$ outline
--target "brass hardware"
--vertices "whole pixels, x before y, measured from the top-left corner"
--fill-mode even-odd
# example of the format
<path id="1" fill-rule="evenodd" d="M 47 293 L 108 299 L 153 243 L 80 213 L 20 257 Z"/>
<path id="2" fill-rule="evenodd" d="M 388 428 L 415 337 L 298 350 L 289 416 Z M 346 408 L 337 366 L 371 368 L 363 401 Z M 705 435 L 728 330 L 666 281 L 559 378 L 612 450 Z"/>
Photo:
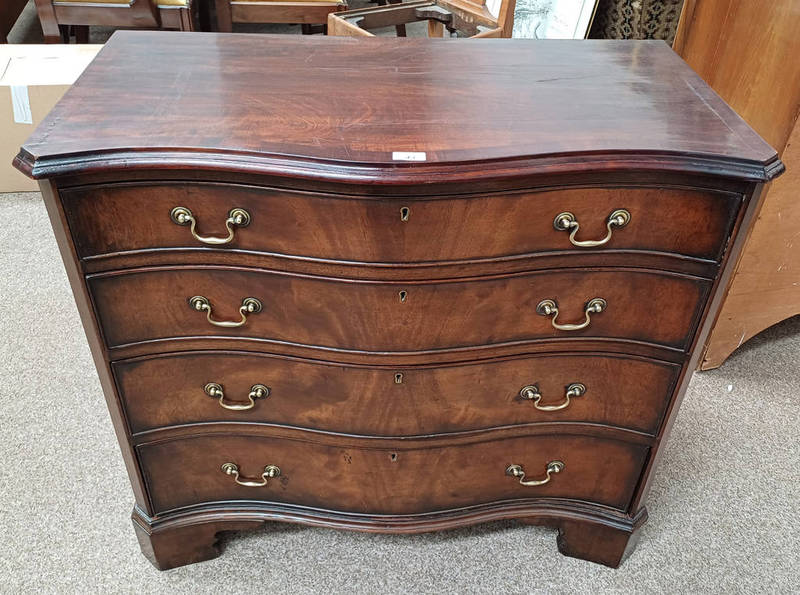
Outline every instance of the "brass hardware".
<path id="1" fill-rule="evenodd" d="M 208 322 L 216 326 L 230 328 L 241 327 L 246 323 L 247 315 L 260 312 L 263 308 L 262 304 L 258 299 L 250 297 L 244 298 L 239 309 L 241 316 L 241 321 L 219 321 L 212 319 L 212 308 L 208 299 L 203 296 L 194 296 L 188 300 L 191 307 L 198 311 L 206 311 Z"/>
<path id="2" fill-rule="evenodd" d="M 395 384 L 402 384 L 403 380 L 403 374 L 401 373 L 396 373 L 394 376 L 394 380 Z"/>
<path id="3" fill-rule="evenodd" d="M 406 222 L 409 220 L 410 212 L 410 208 L 405 206 L 400 208 L 400 217 L 402 222 Z"/>
<path id="4" fill-rule="evenodd" d="M 240 479 L 239 467 L 234 463 L 230 462 L 226 462 L 221 467 L 222 472 L 226 474 L 234 477 L 235 482 L 239 485 L 247 487 L 262 487 L 268 485 L 268 480 L 277 477 L 281 474 L 280 468 L 274 465 L 267 465 L 264 470 L 261 476 L 262 480 Z"/>
<path id="5" fill-rule="evenodd" d="M 569 239 L 572 244 L 578 247 L 596 247 L 601 246 L 610 241 L 613 233 L 613 228 L 623 228 L 631 221 L 631 215 L 626 209 L 617 209 L 610 214 L 607 220 L 607 234 L 602 240 L 587 240 L 581 241 L 574 239 L 580 227 L 579 223 L 573 213 L 569 212 L 562 212 L 555 217 L 553 225 L 556 230 L 570 232 Z"/>
<path id="6" fill-rule="evenodd" d="M 270 388 L 262 384 L 256 384 L 252 386 L 248 395 L 248 403 L 225 403 L 225 397 L 222 386 L 217 383 L 207 383 L 204 388 L 204 392 L 212 398 L 218 398 L 218 402 L 221 407 L 229 410 L 240 411 L 252 409 L 255 405 L 255 399 L 260 398 L 267 398 L 270 394 Z"/>
<path id="7" fill-rule="evenodd" d="M 519 479 L 519 483 L 524 486 L 538 486 L 546 484 L 551 481 L 551 474 L 557 474 L 564 470 L 565 466 L 563 462 L 558 460 L 547 462 L 546 469 L 546 478 L 539 480 L 525 480 L 525 472 L 522 466 L 515 464 L 508 465 L 505 474 Z"/>
<path id="8" fill-rule="evenodd" d="M 586 391 L 585 385 L 578 383 L 572 383 L 567 387 L 565 395 L 565 400 L 561 403 L 557 405 L 540 405 L 539 402 L 542 398 L 537 385 L 529 385 L 522 388 L 519 393 L 522 398 L 532 400 L 536 409 L 543 411 L 557 411 L 565 408 L 569 406 L 571 398 L 582 396 Z"/>
<path id="9" fill-rule="evenodd" d="M 589 316 L 593 313 L 601 313 L 607 308 L 607 302 L 601 298 L 594 298 L 587 302 L 584 309 L 585 319 L 581 324 L 561 324 L 556 322 L 559 312 L 558 306 L 554 300 L 548 299 L 543 300 L 537 305 L 536 312 L 540 315 L 548 317 L 553 316 L 551 323 L 554 328 L 558 330 L 569 331 L 576 331 L 588 327 L 591 321 Z"/>
<path id="10" fill-rule="evenodd" d="M 196 228 L 197 221 L 189 209 L 181 206 L 177 206 L 172 209 L 170 216 L 174 223 L 183 226 L 190 225 L 190 232 L 194 238 L 203 243 L 211 245 L 220 245 L 230 243 L 234 238 L 235 231 L 233 227 L 247 227 L 251 221 L 251 216 L 246 210 L 239 208 L 234 208 L 229 211 L 228 217 L 225 222 L 228 233 L 227 237 L 223 238 L 206 236 L 202 236 L 197 233 Z"/>
<path id="11" fill-rule="evenodd" d="M 399 294 L 400 302 L 403 303 L 406 301 L 408 293 L 405 291 L 400 291 Z"/>

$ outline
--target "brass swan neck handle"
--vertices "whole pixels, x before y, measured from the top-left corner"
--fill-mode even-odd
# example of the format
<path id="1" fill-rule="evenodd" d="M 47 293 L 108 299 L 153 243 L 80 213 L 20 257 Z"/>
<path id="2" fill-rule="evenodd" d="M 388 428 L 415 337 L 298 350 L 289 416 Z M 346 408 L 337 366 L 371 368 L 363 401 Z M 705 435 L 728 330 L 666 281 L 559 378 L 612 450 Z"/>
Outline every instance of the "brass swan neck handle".
<path id="1" fill-rule="evenodd" d="M 557 474 L 563 471 L 565 467 L 564 462 L 557 460 L 548 462 L 545 469 L 546 477 L 539 480 L 525 480 L 526 474 L 522 466 L 517 464 L 511 464 L 506 469 L 506 475 L 518 478 L 521 485 L 528 487 L 545 485 L 551 481 L 552 474 Z"/>
<path id="2" fill-rule="evenodd" d="M 553 226 L 556 230 L 569 232 L 569 240 L 574 246 L 581 247 L 596 247 L 603 246 L 611 240 L 614 228 L 623 228 L 631 221 L 631 214 L 625 209 L 617 209 L 610 214 L 606 222 L 607 232 L 605 237 L 599 240 L 576 240 L 576 235 L 579 231 L 580 225 L 574 214 L 570 212 L 563 212 L 558 214 L 554 220 Z"/>
<path id="3" fill-rule="evenodd" d="M 244 298 L 239 309 L 241 317 L 240 321 L 223 321 L 212 319 L 212 307 L 210 301 L 205 296 L 193 296 L 188 301 L 191 307 L 197 311 L 206 312 L 207 321 L 213 325 L 226 328 L 234 328 L 243 326 L 246 323 L 248 314 L 254 314 L 260 312 L 263 308 L 261 301 L 256 298 L 250 297 Z"/>
<path id="4" fill-rule="evenodd" d="M 225 238 L 209 236 L 202 236 L 198 234 L 196 228 L 197 220 L 189 208 L 181 206 L 176 206 L 171 210 L 170 217 L 175 224 L 183 226 L 189 225 L 191 234 L 194 238 L 202 243 L 209 245 L 222 245 L 230 243 L 234 238 L 236 227 L 240 228 L 247 227 L 251 221 L 251 217 L 247 210 L 236 208 L 231 209 L 225 223 L 228 234 Z"/>
<path id="5" fill-rule="evenodd" d="M 217 399 L 220 406 L 225 409 L 235 411 L 243 411 L 252 409 L 255 405 L 255 400 L 259 398 L 267 398 L 270 394 L 270 388 L 262 384 L 256 384 L 251 387 L 248 396 L 248 402 L 244 403 L 226 402 L 223 387 L 217 383 L 209 382 L 204 387 L 204 392 L 209 396 Z"/>
<path id="6" fill-rule="evenodd" d="M 536 384 L 524 386 L 519 393 L 521 398 L 533 401 L 534 407 L 539 410 L 549 412 L 561 410 L 567 408 L 570 404 L 571 398 L 582 396 L 586 391 L 586 386 L 580 383 L 572 383 L 566 389 L 564 401 L 556 405 L 540 405 L 540 401 L 542 397 Z"/>
<path id="7" fill-rule="evenodd" d="M 554 329 L 565 331 L 577 331 L 589 327 L 591 320 L 591 314 L 598 314 L 604 311 L 607 307 L 607 303 L 605 299 L 597 297 L 592 299 L 587 302 L 584 308 L 584 312 L 585 318 L 583 322 L 578 324 L 560 323 L 557 322 L 559 311 L 558 306 L 555 300 L 549 299 L 542 300 L 537 306 L 536 311 L 538 314 L 547 317 L 552 316 L 551 323 Z"/>
<path id="8" fill-rule="evenodd" d="M 241 486 L 248 487 L 263 487 L 268 485 L 268 480 L 280 476 L 281 472 L 280 468 L 274 465 L 267 465 L 261 475 L 261 479 L 249 479 L 241 477 L 237 464 L 230 462 L 226 462 L 221 467 L 222 472 L 233 477 L 236 483 Z"/>

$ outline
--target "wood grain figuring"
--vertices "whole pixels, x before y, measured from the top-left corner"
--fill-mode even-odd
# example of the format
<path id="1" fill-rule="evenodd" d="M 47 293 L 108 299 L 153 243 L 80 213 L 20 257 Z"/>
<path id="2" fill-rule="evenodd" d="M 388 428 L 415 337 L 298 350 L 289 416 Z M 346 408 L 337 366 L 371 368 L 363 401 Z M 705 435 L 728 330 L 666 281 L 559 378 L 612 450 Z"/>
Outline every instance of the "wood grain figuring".
<path id="1" fill-rule="evenodd" d="M 198 221 L 198 234 L 226 237 L 225 221 L 231 208 L 243 208 L 253 217 L 249 226 L 237 229 L 233 242 L 220 248 L 224 251 L 237 250 L 359 262 L 396 263 L 431 262 L 484 259 L 561 250 L 581 254 L 588 250 L 571 245 L 568 233 L 554 229 L 553 219 L 565 210 L 574 213 L 581 227 L 577 240 L 604 238 L 608 217 L 615 209 L 624 208 L 631 213 L 631 223 L 615 230 L 607 249 L 671 253 L 703 260 L 718 260 L 742 198 L 738 196 L 695 191 L 648 188 L 594 188 L 422 200 L 368 199 L 333 195 L 325 196 L 265 188 L 177 183 L 168 185 L 135 185 L 77 189 L 63 192 L 65 208 L 83 256 L 168 248 L 207 248 L 191 236 L 189 228 L 176 225 L 168 216 L 175 205 L 189 208 Z M 401 208 L 408 208 L 407 222 L 401 219 Z M 635 262 L 636 255 L 629 255 L 629 262 Z"/>
<path id="2" fill-rule="evenodd" d="M 375 283 L 307 277 L 238 269 L 207 267 L 180 267 L 133 271 L 91 276 L 88 281 L 109 347 L 173 337 L 209 337 L 226 336 L 247 337 L 354 351 L 408 352 L 556 338 L 603 337 L 652 343 L 682 349 L 687 345 L 697 320 L 699 304 L 708 291 L 708 280 L 640 270 L 555 271 L 458 282 Z M 550 318 L 537 314 L 536 307 L 544 299 L 554 299 L 560 308 L 558 323 L 583 322 L 585 304 L 596 296 L 606 300 L 609 308 L 593 317 L 589 326 L 577 332 L 554 330 Z M 239 309 L 245 297 L 255 297 L 263 302 L 263 311 L 249 316 L 242 328 L 223 328 L 209 324 L 204 313 L 190 308 L 188 300 L 195 295 L 210 299 L 215 320 L 240 321 Z"/>
<path id="3" fill-rule="evenodd" d="M 162 570 L 215 557 L 219 533 L 279 521 L 374 532 L 411 533 L 511 518 L 558 528 L 560 552 L 616 567 L 631 550 L 647 517 L 646 497 L 672 425 L 750 228 L 760 208 L 763 183 L 783 171 L 775 153 L 662 43 L 373 40 L 115 33 L 94 63 L 19 153 L 16 167 L 39 179 L 137 499 L 132 517 L 143 554 Z M 207 248 L 168 218 L 179 203 L 196 213 L 200 234 L 222 234 L 229 209 L 246 206 L 254 217 L 230 245 Z M 556 213 L 572 210 L 580 222 L 579 240 L 600 238 L 612 208 L 629 208 L 633 218 L 602 247 L 578 248 L 552 226 Z M 243 297 L 258 297 L 265 307 L 238 329 L 213 326 L 187 302 L 195 294 L 209 298 L 215 320 L 238 320 Z M 597 296 L 608 302 L 583 331 L 556 330 L 535 308 L 543 298 L 557 301 L 560 323 L 582 323 L 586 302 Z M 241 403 L 256 382 L 271 388 L 249 411 L 227 411 L 202 388 L 217 381 L 229 400 Z M 544 404 L 558 404 L 573 381 L 587 386 L 563 411 L 541 411 L 519 395 L 522 386 L 536 383 Z M 268 464 L 280 465 L 281 475 L 262 488 L 239 487 L 220 465 L 234 461 L 244 477 L 258 478 Z M 544 486 L 523 486 L 505 471 L 511 462 L 524 466 L 528 479 L 543 479 L 547 462 L 558 459 L 567 466 Z M 427 162 L 392 162 L 391 151 L 425 151 Z"/>
<path id="4" fill-rule="evenodd" d="M 313 170 L 328 165 L 328 178 L 365 175 L 386 181 L 429 168 L 392 162 L 393 151 L 424 151 L 430 165 L 463 164 L 461 175 L 487 161 L 527 159 L 595 154 L 597 161 L 642 169 L 642 158 L 671 158 L 685 163 L 690 156 L 751 170 L 749 175 L 770 176 L 765 168 L 776 163 L 776 153 L 744 124 L 663 42 L 473 40 L 446 44 L 424 39 L 370 39 L 370 61 L 361 64 L 365 40 L 329 37 L 309 41 L 302 38 L 171 34 L 166 44 L 158 33 L 118 33 L 24 146 L 18 163 L 35 176 L 51 175 L 49 168 L 68 156 L 126 154 L 125 162 L 112 165 L 118 170 L 154 166 L 152 149 L 171 154 L 170 167 L 194 167 L 205 157 L 209 166 L 265 171 L 269 163 L 262 158 L 279 156 L 282 163 Z M 176 85 L 193 102 L 177 101 L 163 91 Z M 574 99 L 591 95 L 592 102 L 581 102 L 578 118 Z M 57 123 L 59 135 L 48 133 Z M 459 126 L 450 125 L 457 113 Z M 124 104 L 125 110 L 107 109 Z M 135 53 L 140 60 L 125 59 Z"/>
<path id="5" fill-rule="evenodd" d="M 112 363 L 131 429 L 135 433 L 167 426 L 220 421 L 288 425 L 336 432 L 383 436 L 422 435 L 544 422 L 581 422 L 611 425 L 656 434 L 676 379 L 679 366 L 653 360 L 597 354 L 526 357 L 503 361 L 450 366 L 377 368 L 289 359 L 263 354 L 205 352 L 191 352 Z M 266 384 L 272 393 L 266 399 L 257 399 L 254 409 L 246 411 L 228 411 L 202 390 L 209 381 L 223 385 L 226 404 L 246 404 L 251 385 Z M 568 407 L 559 411 L 540 411 L 520 396 L 520 389 L 533 383 L 540 389 L 542 407 L 563 404 L 567 386 L 575 382 L 586 385 L 584 396 L 572 398 Z"/>
<path id="6" fill-rule="evenodd" d="M 248 500 L 256 499 L 367 514 L 417 514 L 505 500 L 567 497 L 594 502 L 620 509 L 627 507 L 649 449 L 621 442 L 574 436 L 541 436 L 475 443 L 452 447 L 408 449 L 401 443 L 368 449 L 342 445 L 324 445 L 316 442 L 271 439 L 268 435 L 257 437 L 198 435 L 191 438 L 173 440 L 139 446 L 138 450 L 155 510 L 161 512 L 205 502 Z M 522 464 L 534 479 L 543 474 L 546 464 L 552 460 L 563 460 L 566 469 L 545 486 L 522 487 L 515 478 L 505 475 L 505 468 L 511 463 Z M 263 488 L 241 487 L 219 469 L 224 462 L 236 462 L 244 476 L 259 478 L 266 464 L 280 466 L 281 475 Z"/>
<path id="7" fill-rule="evenodd" d="M 707 0 L 703 2 L 687 2 L 674 47 L 694 69 L 769 142 L 778 149 L 791 173 L 769 187 L 758 221 L 754 227 L 727 293 L 727 297 L 708 342 L 701 368 L 706 369 L 718 367 L 742 343 L 771 325 L 800 312 L 800 244 L 796 236 L 800 223 L 797 170 L 800 165 L 800 142 L 800 62 L 796 59 L 800 48 L 800 4 L 793 0 L 779 0 L 767 3 L 736 2 L 729 0 Z M 748 40 L 747 44 L 740 43 L 744 35 Z"/>

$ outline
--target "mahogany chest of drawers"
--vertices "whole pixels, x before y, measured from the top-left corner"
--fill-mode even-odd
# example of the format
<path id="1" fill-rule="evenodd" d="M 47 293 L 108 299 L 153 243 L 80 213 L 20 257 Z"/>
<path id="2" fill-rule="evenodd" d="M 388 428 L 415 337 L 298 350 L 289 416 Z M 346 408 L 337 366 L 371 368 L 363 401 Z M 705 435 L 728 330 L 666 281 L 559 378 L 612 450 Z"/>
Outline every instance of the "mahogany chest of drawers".
<path id="1" fill-rule="evenodd" d="M 91 347 L 136 497 L 133 520 L 144 554 L 162 569 L 213 557 L 217 533 L 277 520 L 368 531 L 416 533 L 507 517 L 557 527 L 562 553 L 618 566 L 647 514 L 644 504 L 655 466 L 746 233 L 758 209 L 760 187 L 783 169 L 775 153 L 662 42 L 565 42 L 307 38 L 118 32 L 19 153 L 16 166 L 39 180 Z"/>

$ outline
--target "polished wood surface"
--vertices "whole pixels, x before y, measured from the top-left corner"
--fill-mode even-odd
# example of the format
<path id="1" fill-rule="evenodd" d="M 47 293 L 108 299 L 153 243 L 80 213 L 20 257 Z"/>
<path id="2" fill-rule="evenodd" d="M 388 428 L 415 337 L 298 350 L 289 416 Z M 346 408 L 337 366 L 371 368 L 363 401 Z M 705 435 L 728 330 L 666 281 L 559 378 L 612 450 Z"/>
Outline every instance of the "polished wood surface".
<path id="1" fill-rule="evenodd" d="M 214 248 L 193 238 L 188 227 L 177 226 L 168 216 L 174 206 L 186 206 L 196 218 L 200 235 L 227 237 L 225 222 L 232 207 L 245 209 L 252 217 L 249 226 L 236 229 L 234 240 L 221 249 L 308 257 L 327 260 L 378 263 L 410 263 L 486 259 L 556 251 L 586 252 L 570 243 L 569 233 L 554 229 L 553 221 L 560 212 L 571 211 L 581 225 L 577 240 L 598 240 L 606 236 L 608 216 L 621 207 L 631 214 L 631 222 L 615 231 L 605 249 L 629 251 L 628 262 L 638 264 L 636 252 L 674 254 L 711 262 L 721 259 L 724 238 L 729 234 L 741 201 L 741 195 L 658 188 L 591 188 L 536 192 L 518 192 L 423 199 L 412 197 L 399 204 L 397 200 L 302 193 L 254 186 L 176 183 L 152 185 L 127 185 L 80 188 L 62 192 L 71 227 L 75 229 L 79 252 L 85 257 L 166 248 Z M 503 233 L 485 233 L 502 228 Z M 531 217 L 534 208 L 541 216 Z"/>
<path id="2" fill-rule="evenodd" d="M 596 337 L 658 344 L 679 350 L 687 347 L 700 314 L 699 308 L 711 285 L 704 279 L 637 269 L 547 271 L 466 281 L 389 283 L 320 278 L 244 269 L 204 267 L 179 267 L 120 272 L 89 276 L 89 285 L 108 347 L 180 337 L 236 337 L 314 346 L 334 350 L 369 352 L 410 352 L 454 349 L 461 347 L 584 337 Z M 591 323 L 583 330 L 569 331 L 553 329 L 550 317 L 537 313 L 537 305 L 545 299 L 555 300 L 560 310 L 556 323 L 583 323 L 586 303 L 599 296 L 609 304 L 603 312 L 591 315 Z M 222 328 L 208 322 L 205 314 L 188 305 L 192 296 L 204 296 L 210 301 L 214 320 L 240 321 L 239 309 L 244 299 L 251 296 L 263 302 L 263 311 L 249 315 L 245 324 L 237 328 Z"/>
<path id="3" fill-rule="evenodd" d="M 800 51 L 800 4 L 795 0 L 779 0 L 763 3 L 734 0 L 687 0 L 675 44 L 676 51 L 779 152 L 789 171 L 788 175 L 772 184 L 767 193 L 758 223 L 754 227 L 727 293 L 727 297 L 708 342 L 701 368 L 708 369 L 717 367 L 741 344 L 764 329 L 784 319 L 800 313 L 800 242 L 795 240 L 800 225 L 800 203 L 797 199 L 798 177 L 800 166 L 800 60 L 796 59 Z"/>
<path id="4" fill-rule="evenodd" d="M 595 168 L 644 168 L 643 159 L 658 167 L 732 170 L 731 175 L 763 180 L 781 170 L 774 151 L 734 114 L 663 42 L 480 40 L 444 44 L 427 39 L 371 39 L 368 64 L 363 64 L 364 40 L 327 37 L 309 41 L 300 37 L 194 34 L 143 32 L 117 32 L 23 148 L 19 166 L 38 177 L 88 167 L 151 168 L 169 154 L 170 167 L 204 167 L 236 170 L 296 172 L 330 178 L 398 180 L 431 173 L 448 164 L 461 164 L 460 177 L 477 167 L 479 176 L 498 175 L 480 163 L 534 160 L 543 168 L 559 155 L 563 166 L 590 161 Z M 427 165 L 392 162 L 396 151 L 425 152 Z M 193 101 L 179 101 L 164 91 L 176 85 Z M 109 161 L 69 161 L 79 154 L 105 155 Z"/>
<path id="5" fill-rule="evenodd" d="M 114 362 L 112 366 L 133 434 L 168 426 L 214 422 L 268 423 L 343 433 L 384 436 L 423 435 L 538 423 L 581 422 L 628 428 L 655 436 L 676 381 L 680 366 L 656 360 L 608 354 L 548 355 L 449 366 L 385 367 L 346 365 L 243 352 L 204 352 L 179 353 Z M 208 381 L 222 385 L 226 405 L 246 405 L 248 394 L 254 384 L 265 384 L 270 390 L 269 397 L 257 399 L 251 411 L 228 411 L 203 390 Z M 534 384 L 541 393 L 540 407 L 563 405 L 567 387 L 577 382 L 587 387 L 584 395 L 571 398 L 567 407 L 558 411 L 540 411 L 532 401 L 519 396 L 522 388 Z"/>
<path id="6" fill-rule="evenodd" d="M 192 437 L 142 445 L 137 448 L 156 513 L 200 503 L 254 499 L 365 514 L 419 514 L 506 500 L 569 497 L 625 510 L 630 500 L 649 449 L 621 441 L 566 435 L 523 437 L 489 441 L 488 435 L 475 442 L 453 446 L 428 446 L 422 441 L 388 443 L 380 447 L 358 443 L 326 443 L 319 441 L 274 439 L 265 434 L 241 436 L 231 432 L 221 436 L 198 434 Z M 504 472 L 510 464 L 521 464 L 531 479 L 542 479 L 548 461 L 563 460 L 565 469 L 544 486 L 525 487 Z M 220 469 L 225 461 L 237 464 L 243 477 L 259 479 L 266 465 L 278 465 L 281 474 L 262 488 L 242 487 Z"/>
<path id="7" fill-rule="evenodd" d="M 650 43 L 607 44 L 372 40 L 371 54 L 349 41 L 272 39 L 125 33 L 112 38 L 100 58 L 21 152 L 16 166 L 41 179 L 44 195 L 135 492 L 134 525 L 144 554 L 161 569 L 214 557 L 217 534 L 279 520 L 335 528 L 402 533 L 445 529 L 507 517 L 557 528 L 561 552 L 616 567 L 630 551 L 647 516 L 645 501 L 664 445 L 742 246 L 759 209 L 762 183 L 783 170 L 774 153 L 663 45 Z M 222 234 L 229 209 L 247 204 L 254 218 L 228 246 L 204 247 L 168 218 L 178 199 L 198 215 L 200 233 Z M 602 236 L 610 208 L 629 208 L 633 219 L 604 246 L 577 248 L 552 224 L 563 203 L 582 222 L 578 240 Z M 535 308 L 542 298 L 558 301 L 560 323 L 581 323 L 586 301 L 601 296 L 609 305 L 582 331 L 557 330 Z M 206 295 L 216 320 L 236 320 L 243 297 L 254 296 L 265 305 L 240 328 L 217 328 L 187 302 L 193 295 Z M 272 390 L 249 411 L 227 412 L 202 387 L 216 381 L 235 403 L 257 382 Z M 588 387 L 562 411 L 541 412 L 518 394 L 524 384 L 537 384 L 545 404 L 557 404 L 572 381 Z M 523 465 L 529 478 L 543 479 L 545 463 L 557 457 L 567 466 L 546 485 L 524 487 L 504 472 L 511 462 Z M 238 487 L 220 466 L 235 461 L 244 477 L 257 478 L 267 464 L 280 465 L 282 473 L 263 488 Z M 155 70 L 152 85 L 141 84 L 139 69 L 121 58 L 132 51 L 177 58 Z M 395 150 L 425 150 L 429 161 L 391 163 L 385 152 L 412 135 L 421 143 Z M 502 92 L 521 99 L 504 110 L 484 109 Z M 139 101 L 100 105 L 124 88 Z M 252 71 L 282 73 L 268 89 Z M 182 116 L 174 111 L 177 88 L 187 104 Z M 397 62 L 413 49 L 420 60 Z M 359 55 L 359 69 L 342 58 Z"/>

